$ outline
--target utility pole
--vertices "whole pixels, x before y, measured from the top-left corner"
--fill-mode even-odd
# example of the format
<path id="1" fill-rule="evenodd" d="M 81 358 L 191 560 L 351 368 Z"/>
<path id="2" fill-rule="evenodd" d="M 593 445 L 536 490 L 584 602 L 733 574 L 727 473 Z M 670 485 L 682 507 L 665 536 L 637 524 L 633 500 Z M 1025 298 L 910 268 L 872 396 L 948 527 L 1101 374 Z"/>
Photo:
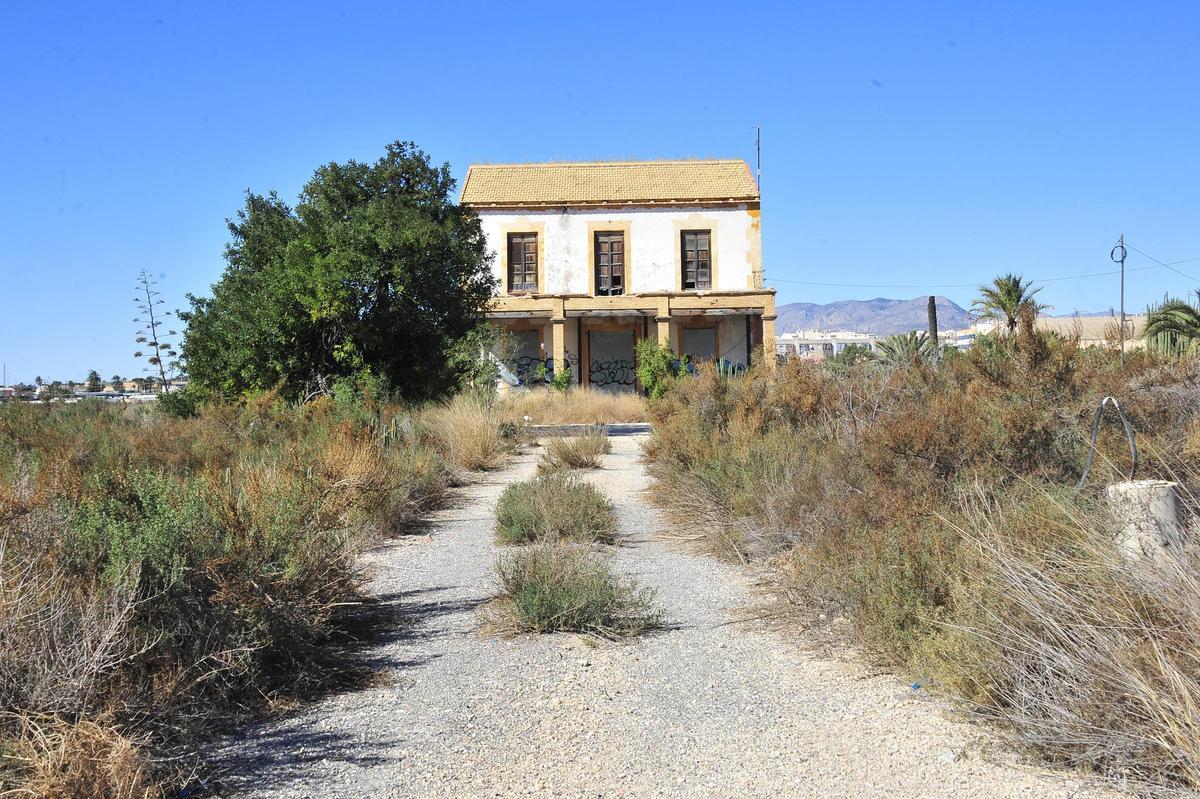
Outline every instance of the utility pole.
<path id="1" fill-rule="evenodd" d="M 1110 259 L 1120 264 L 1120 327 L 1119 338 L 1121 355 L 1125 353 L 1125 333 L 1126 319 L 1124 305 L 1125 281 L 1125 263 L 1127 252 L 1124 243 L 1124 236 L 1122 232 L 1117 245 L 1110 251 Z"/>

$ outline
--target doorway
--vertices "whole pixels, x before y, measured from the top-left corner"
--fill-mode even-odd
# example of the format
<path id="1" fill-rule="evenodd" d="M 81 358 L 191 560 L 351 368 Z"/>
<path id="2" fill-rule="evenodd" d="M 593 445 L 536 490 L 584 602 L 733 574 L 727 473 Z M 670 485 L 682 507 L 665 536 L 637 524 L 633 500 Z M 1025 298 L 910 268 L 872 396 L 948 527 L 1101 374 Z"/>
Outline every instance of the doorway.
<path id="1" fill-rule="evenodd" d="M 588 384 L 598 389 L 615 392 L 634 391 L 636 386 L 635 363 L 635 335 L 633 329 L 604 329 L 587 331 L 588 355 Z"/>

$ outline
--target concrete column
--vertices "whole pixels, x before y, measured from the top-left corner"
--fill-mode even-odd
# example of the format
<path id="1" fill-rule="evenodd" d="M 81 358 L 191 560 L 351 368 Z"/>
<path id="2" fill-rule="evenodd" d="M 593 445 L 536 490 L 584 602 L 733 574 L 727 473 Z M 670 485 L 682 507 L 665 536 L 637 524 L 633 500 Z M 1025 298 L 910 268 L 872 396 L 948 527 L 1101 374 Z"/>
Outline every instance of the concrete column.
<path id="1" fill-rule="evenodd" d="M 773 313 L 769 315 L 764 314 L 762 317 L 762 342 L 764 362 L 769 369 L 774 370 L 776 365 L 775 344 L 776 335 L 775 328 L 776 317 Z"/>
<path id="2" fill-rule="evenodd" d="M 671 347 L 672 343 L 671 338 L 671 320 L 669 298 L 662 298 L 659 303 L 657 314 L 655 318 L 657 331 L 657 341 L 660 346 Z"/>
<path id="3" fill-rule="evenodd" d="M 1144 558 L 1156 559 L 1162 557 L 1178 544 L 1179 532 L 1178 483 L 1152 479 L 1117 483 L 1107 486 L 1106 494 L 1117 530 L 1118 545 L 1125 556 L 1132 560 Z"/>
<path id="4" fill-rule="evenodd" d="M 559 318 L 551 319 L 551 349 L 554 369 L 556 373 L 567 365 L 566 359 L 565 338 L 565 319 Z"/>
<path id="5" fill-rule="evenodd" d="M 770 370 L 776 369 L 776 356 L 775 352 L 776 340 L 775 324 L 776 320 L 776 308 L 774 292 L 768 294 L 764 307 L 762 318 L 762 341 L 764 362 Z"/>
<path id="6" fill-rule="evenodd" d="M 671 347 L 670 322 L 670 317 L 656 316 L 657 341 L 660 346 Z"/>

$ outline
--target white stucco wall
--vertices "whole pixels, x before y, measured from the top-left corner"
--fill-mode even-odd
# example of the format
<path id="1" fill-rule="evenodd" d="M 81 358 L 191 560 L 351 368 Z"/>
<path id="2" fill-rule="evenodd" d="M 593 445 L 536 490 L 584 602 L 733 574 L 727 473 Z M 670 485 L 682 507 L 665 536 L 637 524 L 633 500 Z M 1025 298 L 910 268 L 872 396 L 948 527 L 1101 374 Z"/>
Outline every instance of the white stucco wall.
<path id="1" fill-rule="evenodd" d="M 626 293 L 676 290 L 681 229 L 712 229 L 715 276 L 714 290 L 743 290 L 759 288 L 753 284 L 754 265 L 761 252 L 757 211 L 743 206 L 720 208 L 629 208 L 614 210 L 560 209 L 522 212 L 478 210 L 490 250 L 495 255 L 494 270 L 504 293 L 506 285 L 504 270 L 507 233 L 539 232 L 544 281 L 540 292 L 584 294 L 590 293 L 589 250 L 592 245 L 588 224 L 628 224 L 626 247 L 627 275 Z"/>

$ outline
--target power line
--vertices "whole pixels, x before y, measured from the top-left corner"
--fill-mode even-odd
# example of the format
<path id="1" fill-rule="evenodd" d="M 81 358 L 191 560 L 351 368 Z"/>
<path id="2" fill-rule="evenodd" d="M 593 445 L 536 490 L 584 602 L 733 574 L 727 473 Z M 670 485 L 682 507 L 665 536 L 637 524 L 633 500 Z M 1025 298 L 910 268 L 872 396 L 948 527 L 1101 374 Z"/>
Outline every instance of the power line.
<path id="1" fill-rule="evenodd" d="M 1189 263 L 1191 262 L 1200 261 L 1200 258 L 1192 258 L 1170 262 L 1164 262 L 1146 253 L 1131 245 L 1126 244 L 1127 248 L 1132 250 L 1154 262 L 1158 265 L 1167 268 L 1172 271 L 1195 282 L 1200 282 L 1198 279 L 1180 270 L 1174 268 L 1174 264 Z"/>
<path id="2" fill-rule="evenodd" d="M 831 287 L 905 289 L 952 288 L 978 288 L 980 283 L 940 284 L 859 284 L 824 282 L 797 280 L 777 278 L 764 278 L 771 282 L 780 282 Z M 1036 279 L 1031 280 L 1032 283 L 1043 283 L 1079 279 L 1120 274 L 1120 269 L 1104 272 Z M 1170 267 L 1166 264 L 1156 264 L 1158 265 L 1126 269 L 1126 272 L 1151 270 L 1164 266 Z"/>

